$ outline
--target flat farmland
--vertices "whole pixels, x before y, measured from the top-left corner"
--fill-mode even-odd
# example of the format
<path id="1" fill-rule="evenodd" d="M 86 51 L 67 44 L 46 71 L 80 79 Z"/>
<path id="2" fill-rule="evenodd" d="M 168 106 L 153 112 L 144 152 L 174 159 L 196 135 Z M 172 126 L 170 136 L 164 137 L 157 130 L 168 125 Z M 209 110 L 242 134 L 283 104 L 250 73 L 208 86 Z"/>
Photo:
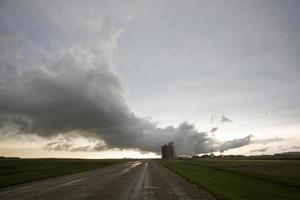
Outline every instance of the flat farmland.
<path id="1" fill-rule="evenodd" d="M 300 160 L 239 160 L 174 160 L 172 161 L 158 161 L 162 164 L 200 187 L 203 187 L 220 199 L 279 199 L 300 199 Z"/>
<path id="2" fill-rule="evenodd" d="M 136 160 L 88 171 L 49 178 L 3 188 L 0 189 L 0 199 L 11 200 L 21 199 L 24 200 L 36 200 L 34 199 L 45 200 L 69 199 L 76 200 L 94 199 L 117 200 L 140 200 L 144 199 L 159 200 L 200 200 L 215 200 L 215 198 L 205 190 L 196 186 L 154 161 L 150 160 Z"/>
<path id="3" fill-rule="evenodd" d="M 46 178 L 85 171 L 91 170 L 108 166 L 122 163 L 130 161 L 126 159 L 2 159 L 0 162 L 0 188 L 13 185 L 27 182 Z"/>

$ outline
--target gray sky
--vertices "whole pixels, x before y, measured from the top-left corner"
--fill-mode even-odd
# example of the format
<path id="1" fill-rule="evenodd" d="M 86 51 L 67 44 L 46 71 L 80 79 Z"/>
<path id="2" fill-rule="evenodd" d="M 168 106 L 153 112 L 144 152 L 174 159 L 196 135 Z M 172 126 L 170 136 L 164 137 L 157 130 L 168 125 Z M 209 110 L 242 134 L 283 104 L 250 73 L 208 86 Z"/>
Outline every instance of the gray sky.
<path id="1" fill-rule="evenodd" d="M 299 58 L 300 42 L 299 37 L 300 29 L 299 22 L 300 18 L 299 1 L 222 1 L 184 1 L 165 1 L 164 5 L 157 3 L 150 4 L 139 3 L 126 7 L 120 6 L 129 20 L 124 24 L 124 31 L 120 38 L 120 62 L 118 66 L 129 88 L 128 98 L 130 106 L 137 112 L 142 115 L 150 114 L 164 125 L 171 123 L 180 123 L 183 119 L 201 124 L 208 122 L 211 115 L 215 113 L 226 113 L 234 118 L 237 123 L 246 123 L 250 126 L 258 126 L 258 123 L 265 123 L 269 126 L 299 125 L 299 104 L 300 76 Z M 252 130 L 243 130 L 244 133 Z"/>
<path id="2" fill-rule="evenodd" d="M 299 51 L 300 45 L 298 36 L 300 31 L 299 20 L 299 1 L 251 1 L 245 2 L 229 1 L 223 2 L 219 1 L 205 2 L 198 1 L 176 2 L 172 1 L 163 5 L 142 5 L 130 8 L 127 14 L 132 17 L 125 26 L 124 31 L 120 38 L 120 47 L 121 61 L 119 68 L 128 84 L 130 101 L 134 107 L 136 98 L 143 104 L 141 99 L 159 104 L 159 109 L 169 108 L 174 111 L 174 105 L 187 112 L 205 113 L 210 112 L 232 112 L 236 113 L 259 112 L 280 112 L 281 120 L 290 121 L 299 117 L 299 111 L 294 108 L 299 107 L 299 65 Z"/>
<path id="3" fill-rule="evenodd" d="M 300 69 L 299 65 L 300 57 L 300 1 L 283 1 L 99 1 L 76 1 L 71 4 L 67 1 L 0 1 L 0 113 L 2 142 L 0 148 L 3 153 L 9 155 L 7 146 L 14 144 L 16 148 L 25 148 L 20 142 L 19 135 L 24 135 L 28 138 L 38 136 L 37 142 L 44 151 L 43 155 L 53 151 L 82 152 L 109 151 L 113 148 L 136 149 L 155 152 L 161 144 L 174 139 L 179 152 L 196 154 L 209 152 L 211 145 L 217 151 L 224 147 L 233 153 L 274 153 L 284 149 L 295 150 L 300 141 L 299 133 L 300 129 Z M 80 139 L 79 135 L 86 139 L 85 144 Z"/>

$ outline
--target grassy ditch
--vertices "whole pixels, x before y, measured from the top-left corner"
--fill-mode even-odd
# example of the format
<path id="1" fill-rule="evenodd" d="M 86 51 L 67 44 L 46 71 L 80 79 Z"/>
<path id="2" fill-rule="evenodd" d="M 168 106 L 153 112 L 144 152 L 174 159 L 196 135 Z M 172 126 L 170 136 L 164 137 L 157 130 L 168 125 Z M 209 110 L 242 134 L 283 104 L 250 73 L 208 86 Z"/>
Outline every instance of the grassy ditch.
<path id="1" fill-rule="evenodd" d="M 199 186 L 199 187 L 203 187 L 213 194 L 219 199 L 246 200 L 268 199 L 273 200 L 296 199 L 300 200 L 300 161 L 274 161 L 270 160 L 266 161 L 257 161 L 253 160 L 249 161 L 245 160 L 237 161 L 199 160 L 179 160 L 169 161 L 161 160 L 160 163 Z"/>

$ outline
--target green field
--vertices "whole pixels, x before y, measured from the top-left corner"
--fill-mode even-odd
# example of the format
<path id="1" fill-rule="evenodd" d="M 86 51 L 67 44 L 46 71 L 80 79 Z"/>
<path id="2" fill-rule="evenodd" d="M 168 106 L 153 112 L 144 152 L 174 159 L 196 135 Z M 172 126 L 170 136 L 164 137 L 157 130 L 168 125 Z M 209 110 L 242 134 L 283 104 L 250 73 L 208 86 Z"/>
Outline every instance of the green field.
<path id="1" fill-rule="evenodd" d="M 129 161 L 125 159 L 70 159 L 0 159 L 0 187 L 3 187 L 17 184 L 40 179 L 62 175 L 66 174 L 79 172 L 104 167 Z"/>
<path id="2" fill-rule="evenodd" d="M 280 160 L 236 160 L 232 161 L 228 160 L 177 160 L 169 161 L 161 160 L 159 162 L 200 187 L 203 187 L 213 194 L 219 199 L 246 200 L 257 200 L 259 199 L 268 200 L 300 199 L 300 161 Z"/>

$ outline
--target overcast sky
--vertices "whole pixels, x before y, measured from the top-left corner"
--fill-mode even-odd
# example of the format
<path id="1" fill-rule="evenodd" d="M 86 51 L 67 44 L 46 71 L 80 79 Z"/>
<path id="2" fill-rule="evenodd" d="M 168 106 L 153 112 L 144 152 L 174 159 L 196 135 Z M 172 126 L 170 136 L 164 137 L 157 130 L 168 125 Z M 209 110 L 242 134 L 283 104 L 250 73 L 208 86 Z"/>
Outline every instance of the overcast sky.
<path id="1" fill-rule="evenodd" d="M 225 149 L 228 153 L 251 154 L 274 153 L 285 151 L 299 151 L 300 145 L 300 1 L 260 0 L 256 1 L 137 1 L 61 1 L 0 1 L 0 154 L 11 156 L 38 157 L 152 157 L 159 151 L 160 145 L 174 139 L 177 152 L 184 154 L 208 153 L 212 147 L 216 152 Z"/>

